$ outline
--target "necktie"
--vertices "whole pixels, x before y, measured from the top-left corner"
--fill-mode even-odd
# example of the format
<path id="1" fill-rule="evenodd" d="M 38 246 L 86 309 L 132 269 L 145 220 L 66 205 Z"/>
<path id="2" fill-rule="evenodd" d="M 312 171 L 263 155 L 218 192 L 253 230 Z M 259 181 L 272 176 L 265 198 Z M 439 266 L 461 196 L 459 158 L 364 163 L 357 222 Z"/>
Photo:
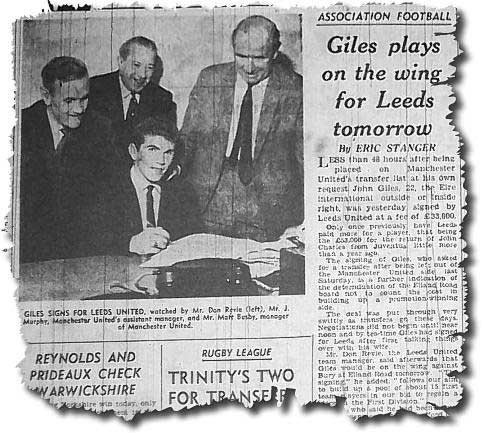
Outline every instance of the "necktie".
<path id="1" fill-rule="evenodd" d="M 147 190 L 146 205 L 146 214 L 147 226 L 148 228 L 152 228 L 156 227 L 156 222 L 154 210 L 154 205 L 153 192 L 154 186 L 152 185 L 148 185 L 146 189 Z"/>
<path id="2" fill-rule="evenodd" d="M 136 94 L 137 93 L 133 92 L 131 94 L 131 98 L 129 104 L 126 117 L 126 121 L 132 126 L 133 126 L 135 119 L 138 107 L 138 102 L 136 98 Z"/>
<path id="3" fill-rule="evenodd" d="M 241 181 L 244 185 L 248 185 L 250 183 L 252 176 L 252 119 L 253 115 L 252 92 L 252 87 L 248 84 L 248 88 L 243 98 L 240 111 L 239 121 L 232 151 L 229 159 L 234 165 L 239 159 L 238 166 L 238 174 Z"/>

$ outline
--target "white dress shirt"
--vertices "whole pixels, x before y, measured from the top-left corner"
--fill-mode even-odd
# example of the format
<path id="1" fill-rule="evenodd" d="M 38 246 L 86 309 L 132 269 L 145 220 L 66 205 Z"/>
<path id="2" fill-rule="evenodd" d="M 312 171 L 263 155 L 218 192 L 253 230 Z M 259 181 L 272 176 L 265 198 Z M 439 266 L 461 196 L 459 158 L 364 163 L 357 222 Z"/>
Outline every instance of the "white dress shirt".
<path id="1" fill-rule="evenodd" d="M 58 123 L 56 119 L 54 117 L 49 108 L 47 108 L 47 114 L 53 139 L 54 147 L 56 151 L 60 142 L 64 136 L 64 134 L 62 130 L 62 125 Z"/>
<path id="2" fill-rule="evenodd" d="M 234 92 L 234 99 L 231 123 L 226 151 L 226 157 L 230 156 L 232 151 L 234 142 L 237 132 L 242 101 L 249 85 L 237 74 Z M 252 155 L 254 159 L 254 153 L 258 126 L 266 88 L 269 78 L 267 78 L 252 87 L 252 106 L 253 110 L 252 127 Z"/>
<path id="3" fill-rule="evenodd" d="M 131 98 L 132 98 L 132 94 L 130 90 L 126 88 L 120 76 L 119 78 L 120 86 L 121 93 L 123 106 L 124 118 L 126 121 L 126 118 Z M 135 97 L 137 101 L 138 104 L 140 99 L 140 95 L 139 93 L 135 93 Z"/>
<path id="4" fill-rule="evenodd" d="M 157 227 L 162 225 L 158 220 L 160 202 L 161 194 L 161 186 L 157 184 L 151 183 L 145 178 L 136 165 L 133 165 L 130 172 L 131 180 L 135 188 L 137 196 L 141 214 L 143 227 L 144 231 L 148 226 L 146 208 L 147 210 L 147 188 L 150 184 L 154 186 L 152 192 L 154 207 L 154 213 Z"/>

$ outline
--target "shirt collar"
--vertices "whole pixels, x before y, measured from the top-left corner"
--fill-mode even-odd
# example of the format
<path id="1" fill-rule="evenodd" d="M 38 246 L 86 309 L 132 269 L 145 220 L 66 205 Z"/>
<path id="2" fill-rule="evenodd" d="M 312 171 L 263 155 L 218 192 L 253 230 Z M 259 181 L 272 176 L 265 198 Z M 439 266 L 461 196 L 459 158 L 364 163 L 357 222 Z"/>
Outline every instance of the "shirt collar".
<path id="1" fill-rule="evenodd" d="M 244 89 L 244 91 L 248 88 L 248 84 L 244 80 L 239 74 L 236 74 L 236 82 L 235 86 L 240 89 Z M 268 83 L 269 77 L 269 76 L 265 78 L 265 79 L 258 83 L 252 86 L 252 90 L 259 89 L 261 89 L 261 91 L 264 91 Z"/>
<path id="2" fill-rule="evenodd" d="M 142 191 L 146 190 L 147 186 L 152 185 L 153 185 L 155 190 L 157 190 L 160 194 L 161 190 L 161 186 L 157 183 L 153 183 L 147 180 L 144 176 L 140 171 L 138 167 L 134 164 L 131 169 L 130 172 L 131 179 L 134 185 L 136 190 L 141 192 Z"/>
<path id="3" fill-rule="evenodd" d="M 131 98 L 131 92 L 124 84 L 121 78 L 121 76 L 122 75 L 118 74 L 120 86 L 121 94 L 123 99 Z M 134 93 L 138 101 L 139 98 L 139 94 Z"/>

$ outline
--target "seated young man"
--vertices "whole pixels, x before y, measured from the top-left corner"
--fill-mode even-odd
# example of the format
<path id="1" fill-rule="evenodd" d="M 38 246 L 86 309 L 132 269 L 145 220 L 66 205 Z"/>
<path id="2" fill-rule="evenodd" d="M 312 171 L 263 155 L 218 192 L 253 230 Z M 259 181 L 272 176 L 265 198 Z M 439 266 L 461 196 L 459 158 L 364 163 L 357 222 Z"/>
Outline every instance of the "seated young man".
<path id="1" fill-rule="evenodd" d="M 118 182 L 108 184 L 101 188 L 94 208 L 84 230 L 86 235 L 84 244 L 81 248 L 84 256 L 99 255 L 125 255 L 131 252 L 142 255 L 155 254 L 166 248 L 170 242 L 189 234 L 200 231 L 197 201 L 189 185 L 182 178 L 178 177 L 173 169 L 176 164 L 178 155 L 177 130 L 160 119 L 149 118 L 135 127 L 132 140 L 127 149 L 134 164 Z"/>

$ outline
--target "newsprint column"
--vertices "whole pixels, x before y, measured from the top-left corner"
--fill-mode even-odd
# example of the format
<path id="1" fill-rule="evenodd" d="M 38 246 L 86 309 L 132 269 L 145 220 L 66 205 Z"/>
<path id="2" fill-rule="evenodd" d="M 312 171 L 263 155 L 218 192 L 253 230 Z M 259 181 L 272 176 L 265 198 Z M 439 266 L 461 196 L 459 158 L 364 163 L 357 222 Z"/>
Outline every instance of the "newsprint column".
<path id="1" fill-rule="evenodd" d="M 451 122 L 450 106 L 455 100 L 449 80 L 456 73 L 452 62 L 460 52 L 453 34 L 456 23 L 456 10 L 452 8 L 437 11 L 414 5 L 384 7 L 370 5 L 362 8 L 332 7 L 326 10 L 314 10 L 304 15 L 304 88 L 305 97 L 307 230 L 314 237 L 306 257 L 312 259 L 306 286 L 312 289 L 319 312 L 316 331 L 316 401 L 333 401 L 334 395 L 346 397 L 345 408 L 353 416 L 393 413 L 402 408 L 430 415 L 440 415 L 445 412 L 434 407 L 454 406 L 462 396 L 459 381 L 448 373 L 462 370 L 461 343 L 466 324 L 464 311 L 465 285 L 462 267 L 464 242 L 460 238 L 460 226 L 464 216 L 464 195 L 458 135 Z"/>

